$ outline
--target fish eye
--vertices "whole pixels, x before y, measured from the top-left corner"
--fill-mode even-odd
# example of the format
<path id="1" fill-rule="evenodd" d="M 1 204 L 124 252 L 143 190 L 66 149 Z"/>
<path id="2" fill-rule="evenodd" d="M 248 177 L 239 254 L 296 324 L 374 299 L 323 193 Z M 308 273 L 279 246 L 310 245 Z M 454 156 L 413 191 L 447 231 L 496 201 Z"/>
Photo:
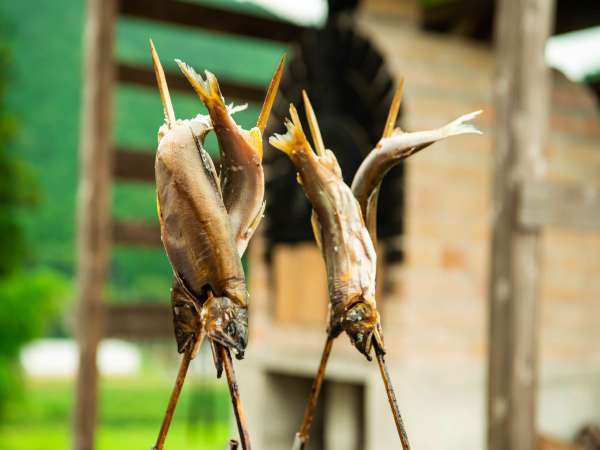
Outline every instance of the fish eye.
<path id="1" fill-rule="evenodd" d="M 230 321 L 227 326 L 226 329 L 227 334 L 234 336 L 237 334 L 237 328 L 234 321 Z"/>

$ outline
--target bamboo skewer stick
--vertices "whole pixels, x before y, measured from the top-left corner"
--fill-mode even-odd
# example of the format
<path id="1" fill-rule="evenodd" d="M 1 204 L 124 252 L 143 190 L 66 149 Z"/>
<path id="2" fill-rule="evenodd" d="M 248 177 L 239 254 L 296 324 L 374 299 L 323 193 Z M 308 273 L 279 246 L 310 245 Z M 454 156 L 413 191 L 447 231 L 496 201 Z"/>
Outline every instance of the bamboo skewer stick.
<path id="1" fill-rule="evenodd" d="M 283 54 L 279 62 L 268 88 L 266 96 L 257 121 L 257 126 L 263 134 L 265 131 L 273 104 L 276 97 L 283 72 L 286 55 Z"/>
<path id="2" fill-rule="evenodd" d="M 386 122 L 382 134 L 382 138 L 387 138 L 391 136 L 395 128 L 403 96 L 404 88 L 404 80 L 402 77 L 394 94 L 386 120 Z M 376 248 L 378 244 L 377 229 L 377 219 L 378 201 L 380 189 L 380 184 L 373 191 L 370 198 L 365 219 L 369 233 Z M 375 146 L 375 152 L 379 147 L 380 146 Z"/>
<path id="3" fill-rule="evenodd" d="M 325 152 L 325 147 L 321 132 L 318 124 L 314 110 L 311 103 L 305 90 L 303 90 L 302 93 L 306 116 L 308 121 L 311 134 L 318 156 L 324 156 Z"/>
<path id="4" fill-rule="evenodd" d="M 175 122 L 175 116 L 168 88 L 164 71 L 156 50 L 153 41 L 150 40 L 151 53 L 153 62 L 153 65 L 161 99 L 163 105 L 166 123 L 168 128 L 171 128 Z"/>
<path id="5" fill-rule="evenodd" d="M 384 352 L 376 345 L 376 355 L 381 375 L 386 391 L 388 399 L 392 412 L 397 430 L 399 435 L 403 450 L 410 450 L 410 446 L 408 438 L 400 412 L 390 376 L 384 357 Z"/>
<path id="6" fill-rule="evenodd" d="M 382 134 L 382 138 L 390 137 L 396 125 L 397 120 L 402 100 L 404 89 L 404 78 L 401 78 L 398 86 L 395 92 L 391 103 L 383 133 Z"/>
<path id="7" fill-rule="evenodd" d="M 296 434 L 293 447 L 293 450 L 303 450 L 307 447 L 310 435 L 310 429 L 314 416 L 323 382 L 324 381 L 326 368 L 333 344 L 334 338 L 328 337 L 324 347 L 318 371 L 311 388 L 311 392 L 306 406 L 302 423 L 300 429 Z"/>
<path id="8" fill-rule="evenodd" d="M 251 450 L 247 421 L 243 409 L 238 386 L 236 379 L 230 352 L 228 348 L 217 343 L 218 346 L 226 375 L 231 399 L 239 435 L 242 450 Z"/>
<path id="9" fill-rule="evenodd" d="M 163 450 L 168 431 L 179 399 L 180 394 L 188 372 L 191 361 L 202 343 L 205 334 L 201 332 L 195 342 L 183 355 L 173 389 L 163 419 L 156 443 L 152 450 Z"/>

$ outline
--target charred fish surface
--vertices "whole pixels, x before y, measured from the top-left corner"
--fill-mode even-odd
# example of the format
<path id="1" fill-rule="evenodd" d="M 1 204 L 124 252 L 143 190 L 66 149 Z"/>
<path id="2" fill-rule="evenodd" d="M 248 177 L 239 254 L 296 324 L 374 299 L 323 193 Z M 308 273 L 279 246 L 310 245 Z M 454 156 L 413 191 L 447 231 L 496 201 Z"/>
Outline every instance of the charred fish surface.
<path id="1" fill-rule="evenodd" d="M 169 129 L 161 128 L 155 166 L 158 211 L 161 228 L 161 238 L 174 272 L 174 285 L 172 296 L 178 351 L 183 352 L 194 339 L 190 335 L 197 318 L 192 318 L 193 312 L 202 313 L 202 319 L 207 335 L 213 340 L 236 350 L 238 356 L 242 357 L 247 341 L 247 304 L 248 296 L 242 267 L 232 234 L 227 212 L 222 200 L 212 160 L 201 144 L 210 127 L 210 122 L 206 117 L 199 116 L 192 120 L 178 120 Z"/>
<path id="2" fill-rule="evenodd" d="M 322 156 L 317 156 L 312 150 L 304 134 L 295 107 L 290 108 L 291 120 L 286 120 L 287 134 L 270 137 L 270 144 L 286 153 L 298 171 L 300 183 L 313 208 L 313 228 L 326 264 L 330 302 L 329 315 L 329 334 L 332 338 L 337 336 L 344 330 L 355 347 L 369 359 L 374 342 L 383 350 L 382 334 L 375 299 L 376 259 L 375 250 L 368 233 L 358 204 L 350 188 L 344 183 L 338 162 L 331 151 L 326 150 Z"/>
<path id="3" fill-rule="evenodd" d="M 380 185 L 386 173 L 393 167 L 403 160 L 440 140 L 453 136 L 465 134 L 482 134 L 479 130 L 467 122 L 479 115 L 482 111 L 477 111 L 472 113 L 464 115 L 440 128 L 428 131 L 407 133 L 397 130 L 389 137 L 382 138 L 376 147 L 368 154 L 359 167 L 352 182 L 352 190 L 360 205 L 363 216 L 369 225 L 369 231 L 374 241 L 375 234 L 375 219 L 377 200 Z"/>
<path id="4" fill-rule="evenodd" d="M 236 124 L 231 114 L 245 108 L 245 106 L 235 108 L 226 106 L 215 74 L 206 71 L 206 81 L 190 67 L 181 61 L 176 60 L 180 68 L 208 110 L 220 148 L 221 164 L 220 178 L 224 204 L 227 210 L 238 252 L 241 256 L 246 249 L 249 241 L 261 220 L 264 210 L 264 174 L 262 164 L 262 134 L 259 128 L 255 127 L 247 131 Z"/>

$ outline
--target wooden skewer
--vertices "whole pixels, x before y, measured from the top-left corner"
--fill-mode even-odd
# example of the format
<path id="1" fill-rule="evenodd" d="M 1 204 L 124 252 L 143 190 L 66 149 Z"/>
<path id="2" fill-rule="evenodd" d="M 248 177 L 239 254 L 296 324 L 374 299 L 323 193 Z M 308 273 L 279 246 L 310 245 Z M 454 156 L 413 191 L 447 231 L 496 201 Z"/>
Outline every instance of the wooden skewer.
<path id="1" fill-rule="evenodd" d="M 273 104 L 277 94 L 284 67 L 286 55 L 284 53 L 279 61 L 278 65 L 269 85 L 262 108 L 257 121 L 257 127 L 260 129 L 261 133 L 264 133 L 270 114 Z"/>
<path id="2" fill-rule="evenodd" d="M 243 450 L 251 450 L 248 428 L 246 418 L 242 406 L 238 385 L 236 379 L 230 352 L 228 348 L 222 345 L 218 344 L 217 345 L 220 351 L 223 364 L 227 379 L 233 408 L 241 444 Z"/>
<path id="3" fill-rule="evenodd" d="M 310 429 L 314 416 L 325 375 L 326 368 L 331 351 L 334 339 L 330 337 L 328 337 L 324 347 L 318 371 L 311 388 L 311 392 L 305 410 L 302 424 L 298 433 L 296 433 L 293 450 L 303 450 L 307 448 L 310 435 Z"/>
<path id="4" fill-rule="evenodd" d="M 404 88 L 404 78 L 401 78 L 391 103 L 386 122 L 382 136 L 383 138 L 390 137 L 396 125 L 397 119 L 399 113 L 400 107 L 402 100 Z"/>
<path id="5" fill-rule="evenodd" d="M 314 110 L 311 104 L 307 94 L 305 90 L 302 91 L 305 112 L 311 133 L 316 150 L 319 156 L 323 156 L 325 153 L 325 146 Z"/>
<path id="6" fill-rule="evenodd" d="M 397 430 L 399 435 L 403 450 L 410 450 L 410 446 L 407 435 L 397 402 L 391 379 L 385 361 L 383 352 L 377 345 L 375 349 L 380 371 L 384 384 L 390 406 L 394 419 Z"/>
<path id="7" fill-rule="evenodd" d="M 150 40 L 150 45 L 154 69 L 160 94 L 165 116 L 165 120 L 168 128 L 172 128 L 175 121 L 175 115 L 164 71 L 156 50 L 152 40 Z"/>
<path id="8" fill-rule="evenodd" d="M 404 89 L 404 78 L 401 78 L 391 103 L 383 133 L 382 134 L 382 138 L 386 138 L 391 136 L 396 125 L 397 120 L 402 100 Z M 374 245 L 377 246 L 377 214 L 380 186 L 379 184 L 372 192 L 367 209 L 366 220 L 368 229 Z M 378 146 L 374 148 L 377 150 Z"/>
<path id="9" fill-rule="evenodd" d="M 183 355 L 175 382 L 167 408 L 164 416 L 156 443 L 152 450 L 163 450 L 166 438 L 178 401 L 191 361 L 202 343 L 205 334 L 202 331 L 197 338 L 193 346 L 190 346 L 188 350 Z"/>

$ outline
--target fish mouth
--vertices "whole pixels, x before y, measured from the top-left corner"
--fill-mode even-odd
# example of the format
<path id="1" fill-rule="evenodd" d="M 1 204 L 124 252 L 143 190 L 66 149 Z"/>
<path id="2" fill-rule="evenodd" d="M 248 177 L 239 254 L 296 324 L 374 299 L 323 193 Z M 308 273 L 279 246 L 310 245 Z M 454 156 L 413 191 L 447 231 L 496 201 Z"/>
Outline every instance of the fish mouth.
<path id="1" fill-rule="evenodd" d="M 361 332 L 357 332 L 352 334 L 347 330 L 347 333 L 352 344 L 365 356 L 368 361 L 373 360 L 371 355 L 373 347 L 373 338 L 375 333 L 374 330 L 367 334 Z"/>
<path id="2" fill-rule="evenodd" d="M 379 316 L 376 310 L 372 305 L 361 300 L 356 303 L 346 311 L 342 324 L 344 330 L 348 336 L 352 344 L 370 361 L 372 360 L 372 352 L 375 345 L 382 350 L 383 346 L 381 328 L 379 321 Z"/>
<path id="3" fill-rule="evenodd" d="M 203 320 L 209 339 L 223 346 L 234 350 L 237 359 L 242 359 L 247 345 L 247 311 L 242 307 L 226 297 L 211 297 L 205 304 L 203 310 Z"/>
<path id="4" fill-rule="evenodd" d="M 245 348 L 244 344 L 235 340 L 230 336 L 221 330 L 216 330 L 209 333 L 209 339 L 221 345 L 230 349 L 234 350 L 236 359 L 241 360 L 244 358 Z"/>

